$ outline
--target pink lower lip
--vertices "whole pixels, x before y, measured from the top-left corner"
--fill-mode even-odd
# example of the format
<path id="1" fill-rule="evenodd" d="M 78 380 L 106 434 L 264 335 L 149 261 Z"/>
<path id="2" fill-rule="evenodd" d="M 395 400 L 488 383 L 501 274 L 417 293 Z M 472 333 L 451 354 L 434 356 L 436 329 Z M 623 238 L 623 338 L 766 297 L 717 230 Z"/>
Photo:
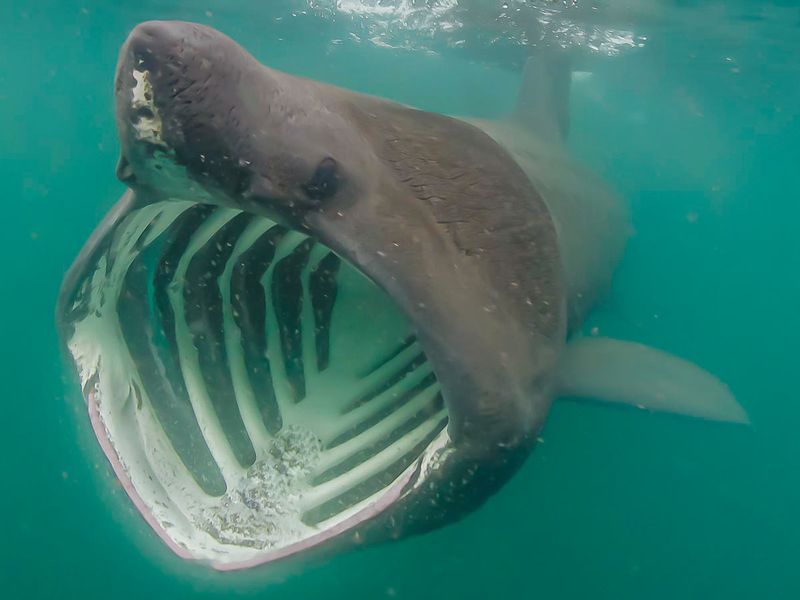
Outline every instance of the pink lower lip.
<path id="1" fill-rule="evenodd" d="M 185 560 L 193 558 L 186 549 L 179 546 L 173 541 L 148 509 L 145 503 L 136 490 L 119 460 L 116 452 L 106 436 L 105 428 L 98 410 L 94 391 L 90 391 L 87 398 L 88 410 L 91 424 L 99 443 L 111 465 L 117 479 L 144 519 L 174 553 Z"/>

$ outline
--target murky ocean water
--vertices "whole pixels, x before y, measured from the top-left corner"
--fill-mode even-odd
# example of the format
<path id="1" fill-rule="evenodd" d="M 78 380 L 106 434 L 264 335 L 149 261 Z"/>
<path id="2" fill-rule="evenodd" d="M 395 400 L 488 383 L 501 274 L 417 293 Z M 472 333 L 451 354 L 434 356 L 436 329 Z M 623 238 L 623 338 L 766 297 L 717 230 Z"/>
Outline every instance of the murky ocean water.
<path id="1" fill-rule="evenodd" d="M 800 9 L 797 2 L 596 1 L 592 2 L 392 1 L 245 2 L 144 0 L 130 3 L 4 0 L 0 5 L 0 197 L 3 203 L 1 327 L 4 409 L 0 427 L 2 490 L 0 497 L 0 597 L 7 598 L 417 598 L 800 598 L 800 455 L 796 341 L 800 332 L 799 248 L 800 192 Z M 615 337 L 643 341 L 694 361 L 726 380 L 753 420 L 750 430 L 631 410 L 563 403 L 554 406 L 539 446 L 519 475 L 481 510 L 455 526 L 403 542 L 347 553 L 326 561 L 280 568 L 265 576 L 220 576 L 181 564 L 151 534 L 114 480 L 90 433 L 77 388 L 61 360 L 52 316 L 61 278 L 88 234 L 124 189 L 113 175 L 118 151 L 111 104 L 117 49 L 137 21 L 172 18 L 208 23 L 230 34 L 269 66 L 443 113 L 487 117 L 502 115 L 513 105 L 521 62 L 534 46 L 569 46 L 580 70 L 592 73 L 574 85 L 570 145 L 574 153 L 629 199 L 636 229 L 610 295 L 585 325 Z"/>

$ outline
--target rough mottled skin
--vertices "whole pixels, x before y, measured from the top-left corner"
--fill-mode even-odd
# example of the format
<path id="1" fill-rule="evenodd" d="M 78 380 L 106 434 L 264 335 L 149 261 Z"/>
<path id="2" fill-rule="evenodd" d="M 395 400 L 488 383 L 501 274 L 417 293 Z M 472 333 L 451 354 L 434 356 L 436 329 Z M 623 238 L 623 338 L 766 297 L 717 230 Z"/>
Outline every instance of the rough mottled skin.
<path id="1" fill-rule="evenodd" d="M 560 334 L 560 266 L 556 236 L 547 207 L 523 171 L 504 149 L 482 131 L 465 122 L 438 114 L 413 110 L 384 102 L 376 102 L 360 109 L 367 113 L 358 122 L 377 154 L 395 173 L 398 181 L 429 209 L 437 223 L 445 230 L 453 244 L 478 267 L 487 280 L 483 283 L 493 290 L 494 310 L 513 311 L 522 326 L 552 339 Z"/>

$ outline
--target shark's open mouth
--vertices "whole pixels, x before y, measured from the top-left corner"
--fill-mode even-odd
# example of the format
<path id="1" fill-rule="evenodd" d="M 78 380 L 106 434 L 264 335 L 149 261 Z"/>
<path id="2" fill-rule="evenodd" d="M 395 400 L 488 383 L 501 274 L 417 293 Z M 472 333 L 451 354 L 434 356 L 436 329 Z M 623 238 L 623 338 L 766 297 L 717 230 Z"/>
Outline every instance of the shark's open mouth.
<path id="1" fill-rule="evenodd" d="M 447 414 L 436 378 L 409 325 L 388 295 L 320 242 L 263 218 L 231 209 L 182 201 L 157 202 L 128 212 L 104 237 L 65 308 L 66 343 L 78 369 L 94 430 L 125 489 L 147 520 L 175 552 L 185 557 L 209 561 L 219 568 L 239 568 L 279 558 L 336 536 L 383 510 L 399 497 L 425 461 L 447 442 Z"/>

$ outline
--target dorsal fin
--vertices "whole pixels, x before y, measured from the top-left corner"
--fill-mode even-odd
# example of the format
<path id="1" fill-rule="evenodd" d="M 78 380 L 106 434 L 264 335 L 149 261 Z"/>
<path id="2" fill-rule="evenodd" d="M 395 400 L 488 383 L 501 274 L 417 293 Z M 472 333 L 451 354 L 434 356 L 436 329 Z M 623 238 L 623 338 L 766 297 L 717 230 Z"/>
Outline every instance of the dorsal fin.
<path id="1" fill-rule="evenodd" d="M 539 54 L 529 57 L 524 67 L 516 106 L 512 115 L 512 120 L 533 133 L 541 137 L 565 139 L 569 128 L 569 97 L 571 81 L 571 67 L 569 58 L 565 53 L 546 50 Z"/>

